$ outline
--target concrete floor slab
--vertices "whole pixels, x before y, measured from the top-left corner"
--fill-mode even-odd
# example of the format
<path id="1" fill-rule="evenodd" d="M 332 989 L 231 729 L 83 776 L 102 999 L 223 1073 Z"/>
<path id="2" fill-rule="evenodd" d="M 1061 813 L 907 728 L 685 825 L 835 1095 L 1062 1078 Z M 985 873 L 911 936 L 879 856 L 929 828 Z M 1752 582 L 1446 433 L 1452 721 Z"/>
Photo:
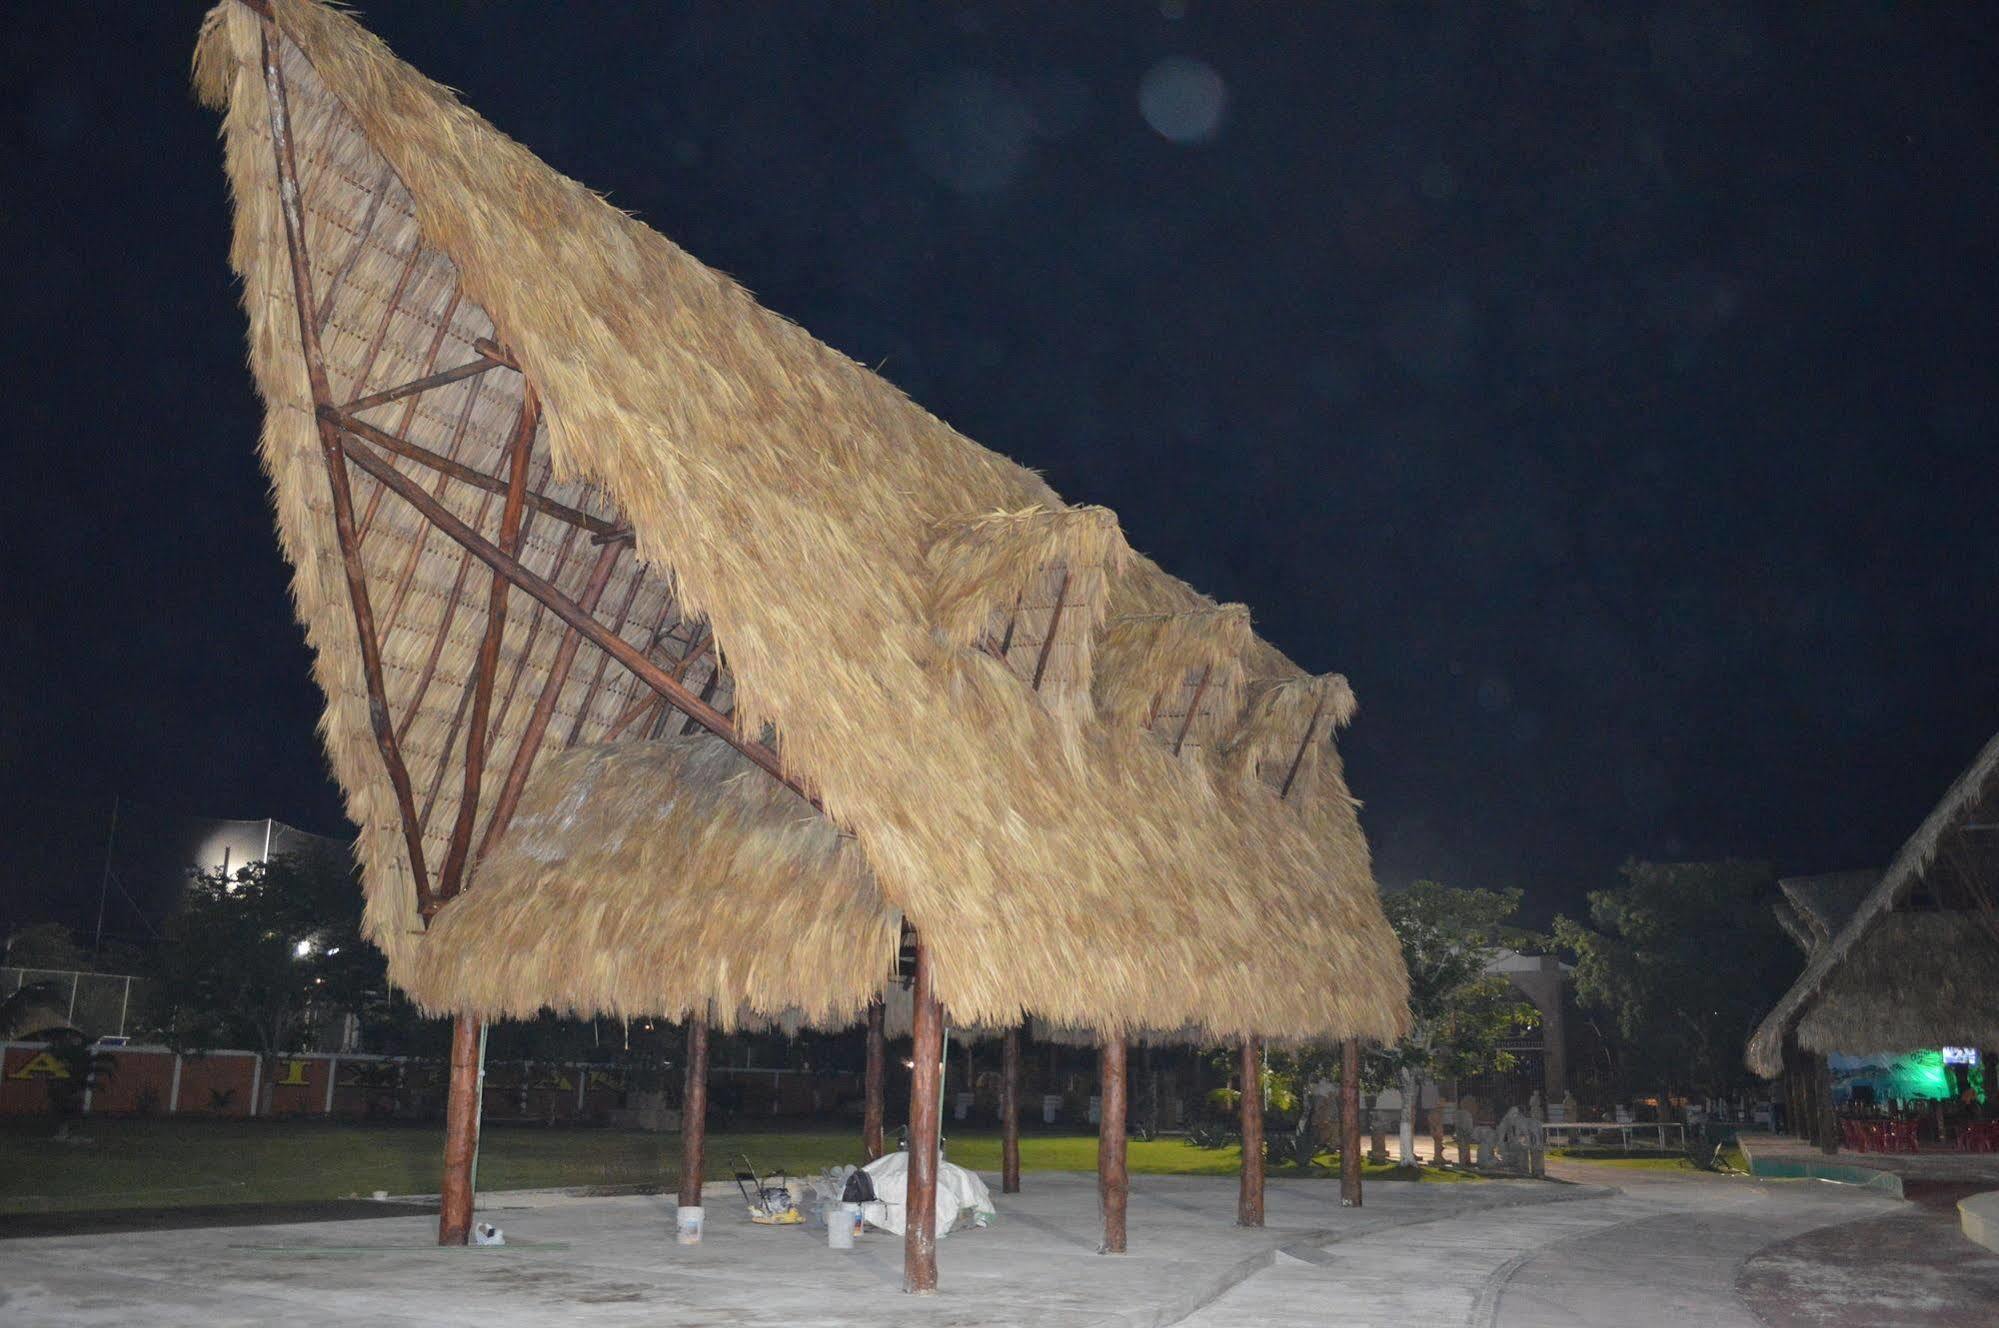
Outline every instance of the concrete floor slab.
<path id="1" fill-rule="evenodd" d="M 0 1322 L 16 1325 L 242 1324 L 493 1325 L 511 1324 L 829 1326 L 1020 1324 L 1065 1328 L 1146 1328 L 1178 1322 L 1232 1286 L 1267 1270 L 1287 1243 L 1312 1251 L 1347 1238 L 1573 1197 L 1564 1187 L 1526 1182 L 1443 1185 L 1377 1184 L 1361 1210 L 1341 1210 L 1335 1183 L 1274 1181 L 1269 1188 L 1267 1228 L 1250 1232 L 1233 1227 L 1234 1182 L 1209 1178 L 1137 1177 L 1132 1190 L 1130 1255 L 1100 1256 L 1094 1176 L 1031 1175 L 1024 1195 L 1000 1197 L 1001 1218 L 993 1228 L 950 1236 L 940 1246 L 944 1293 L 924 1300 L 901 1295 L 901 1241 L 876 1232 L 849 1254 L 827 1249 L 821 1228 L 754 1228 L 733 1204 L 711 1199 L 705 1243 L 689 1249 L 674 1245 L 672 1197 L 495 1196 L 480 1212 L 507 1232 L 506 1248 L 439 1250 L 428 1218 L 47 1237 L 0 1243 Z"/>
<path id="2" fill-rule="evenodd" d="M 481 1215 L 507 1230 L 506 1248 L 437 1250 L 428 1216 L 276 1226 L 58 1236 L 0 1242 L 0 1322 L 12 1326 L 241 1325 L 593 1325 L 921 1328 L 1004 1324 L 1038 1328 L 1124 1328 L 1463 1324 L 1486 1328 L 1600 1328 L 1682 1321 L 1706 1328 L 1757 1328 L 1818 1276 L 1852 1278 L 1870 1262 L 1869 1223 L 1888 1235 L 1919 1235 L 1904 1216 L 1914 1205 L 1853 1187 L 1566 1164 L 1556 1175 L 1579 1183 L 1372 1184 L 1364 1209 L 1341 1210 L 1334 1183 L 1273 1180 L 1264 1230 L 1234 1228 L 1232 1179 L 1141 1176 L 1134 1179 L 1129 1256 L 1099 1256 L 1094 1176 L 1031 1174 L 1024 1195 L 999 1197 L 1000 1222 L 941 1243 L 942 1294 L 921 1300 L 900 1294 L 900 1240 L 871 1234 L 851 1254 L 829 1251 L 819 1228 L 756 1229 L 726 1200 L 712 1198 L 706 1243 L 687 1250 L 672 1243 L 672 1197 L 491 1196 Z M 1923 1293 L 1950 1325 L 1992 1285 L 1931 1260 Z M 1844 1317 L 1837 1309 L 1812 1324 L 1883 1323 L 1881 1317 Z"/>

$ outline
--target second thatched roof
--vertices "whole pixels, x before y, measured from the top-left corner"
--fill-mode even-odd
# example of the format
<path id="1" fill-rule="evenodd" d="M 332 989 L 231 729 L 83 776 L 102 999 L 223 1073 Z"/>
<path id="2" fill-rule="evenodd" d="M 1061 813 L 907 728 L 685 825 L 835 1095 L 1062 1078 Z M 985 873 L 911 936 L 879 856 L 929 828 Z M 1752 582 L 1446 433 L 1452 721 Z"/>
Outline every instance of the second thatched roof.
<path id="1" fill-rule="evenodd" d="M 1999 896 L 1999 856 L 1994 852 L 1999 824 L 1999 736 L 1987 743 L 1835 930 L 1821 941 L 1812 930 L 1846 908 L 1857 886 L 1852 879 L 1816 878 L 1825 888 L 1788 895 L 1805 935 L 1817 941 L 1803 973 L 1760 1025 L 1749 1042 L 1746 1059 L 1751 1069 L 1770 1078 L 1782 1073 L 1787 1039 L 1813 1052 L 1862 1053 L 1943 1044 L 1999 1045 L 1999 989 L 1989 980 L 1999 966 L 1999 919 L 1991 905 Z"/>

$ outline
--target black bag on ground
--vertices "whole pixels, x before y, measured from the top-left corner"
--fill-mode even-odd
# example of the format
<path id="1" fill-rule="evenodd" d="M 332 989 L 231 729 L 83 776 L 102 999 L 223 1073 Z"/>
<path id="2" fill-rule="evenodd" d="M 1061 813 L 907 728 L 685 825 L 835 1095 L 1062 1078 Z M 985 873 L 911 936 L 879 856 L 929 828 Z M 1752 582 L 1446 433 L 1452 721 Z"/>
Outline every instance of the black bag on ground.
<path id="1" fill-rule="evenodd" d="M 842 1203 L 866 1203 L 874 1201 L 876 1197 L 871 1175 L 863 1169 L 856 1169 L 847 1177 L 842 1196 Z"/>

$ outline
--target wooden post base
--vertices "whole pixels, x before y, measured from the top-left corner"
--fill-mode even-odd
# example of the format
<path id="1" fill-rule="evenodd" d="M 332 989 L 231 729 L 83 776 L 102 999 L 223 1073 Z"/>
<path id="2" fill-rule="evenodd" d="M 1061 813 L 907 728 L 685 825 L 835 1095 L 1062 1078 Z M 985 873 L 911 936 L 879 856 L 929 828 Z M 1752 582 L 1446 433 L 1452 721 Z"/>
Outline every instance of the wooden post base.
<path id="1" fill-rule="evenodd" d="M 1127 1159 L 1126 1120 L 1128 1104 L 1127 1046 L 1123 1038 L 1106 1036 L 1100 1042 L 1099 1190 L 1105 1236 L 1099 1253 L 1122 1254 L 1126 1252 L 1129 1185 Z"/>
<path id="2" fill-rule="evenodd" d="M 1010 1027 L 1004 1036 L 1002 1077 L 1000 1107 L 1002 1155 L 1002 1194 L 1018 1193 L 1021 1187 L 1020 1174 L 1019 1107 L 1020 1081 L 1020 1029 Z"/>
<path id="3" fill-rule="evenodd" d="M 472 1185 L 472 1169 L 477 1147 L 479 1100 L 478 1070 L 479 1020 L 461 1015 L 454 1019 L 446 1116 L 446 1132 L 438 1241 L 440 1245 L 465 1245 L 469 1240 L 475 1201 Z"/>
<path id="4" fill-rule="evenodd" d="M 1245 1038 L 1240 1047 L 1239 1069 L 1241 1085 L 1239 1102 L 1242 1143 L 1237 1226 L 1259 1228 L 1264 1225 L 1265 1160 L 1264 1153 L 1264 1109 L 1261 1081 L 1262 1046 L 1257 1038 Z"/>
<path id="5" fill-rule="evenodd" d="M 936 1249 L 936 1191 L 941 1108 L 942 1009 L 933 994 L 927 947 L 917 936 L 913 1000 L 914 1005 L 904 1263 L 904 1291 L 913 1294 L 934 1294 L 938 1284 Z"/>

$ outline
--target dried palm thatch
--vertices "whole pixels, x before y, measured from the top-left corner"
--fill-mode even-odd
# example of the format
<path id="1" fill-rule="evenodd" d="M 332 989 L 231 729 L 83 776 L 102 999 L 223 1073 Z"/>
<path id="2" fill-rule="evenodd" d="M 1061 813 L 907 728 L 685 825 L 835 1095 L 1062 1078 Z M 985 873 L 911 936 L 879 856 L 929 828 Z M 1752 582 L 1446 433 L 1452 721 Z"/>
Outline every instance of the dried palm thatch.
<path id="1" fill-rule="evenodd" d="M 1126 1041 L 1133 1046 L 1149 1046 L 1157 1048 L 1205 1047 L 1218 1046 L 1230 1040 L 1216 1035 L 1200 1025 L 1188 1024 L 1169 1030 L 1136 1028 L 1127 1034 Z M 1030 1022 L 1032 1039 L 1039 1044 L 1054 1045 L 1072 1049 L 1086 1049 L 1098 1046 L 1101 1040 L 1100 1035 L 1089 1027 L 1057 1023 L 1036 1019 Z"/>
<path id="2" fill-rule="evenodd" d="M 1327 798 L 1351 803 L 1329 734 L 1351 722 L 1357 707 L 1351 687 L 1342 675 L 1267 679 L 1251 689 L 1243 720 L 1229 750 L 1231 768 L 1240 776 L 1307 803 Z"/>
<path id="3" fill-rule="evenodd" d="M 894 970 L 900 918 L 885 902 L 857 846 L 803 800 L 715 738 L 703 735 L 579 747 L 550 756 L 530 781 L 512 825 L 482 863 L 479 887 L 443 911 L 404 971 L 403 985 L 413 999 L 435 1010 L 474 1010 L 485 1016 L 530 1018 L 543 1007 L 567 1014 L 678 1019 L 714 1008 L 718 1026 L 733 1027 L 755 1010 L 792 1010 L 807 1024 L 837 1028 L 851 1022 Z M 763 946 L 744 946 L 743 936 L 762 936 Z"/>
<path id="4" fill-rule="evenodd" d="M 1901 912 L 1888 916 L 1853 948 L 1797 1024 L 1797 1042 L 1806 1050 L 1824 1053 L 1861 1053 L 1943 1045 L 1999 1047 L 1999 943 L 1972 917 L 1956 912 Z"/>
<path id="5" fill-rule="evenodd" d="M 489 537 L 499 518 L 493 480 L 524 427 L 535 496 L 519 561 L 574 599 L 597 586 L 596 618 L 698 689 L 746 735 L 764 735 L 859 851 L 887 904 L 921 927 L 954 1019 L 1007 1024 L 1028 1008 L 1074 1022 L 1393 1036 L 1405 1020 L 1405 975 L 1369 880 L 1265 792 L 1221 787 L 1143 738 L 1052 713 L 1007 662 L 964 643 L 976 592 L 936 593 L 962 551 L 937 537 L 984 514 L 1070 511 L 1037 477 L 954 433 L 882 380 L 758 305 L 735 284 L 545 165 L 394 57 L 346 14 L 309 0 L 269 0 L 299 168 L 313 306 L 343 427 Z M 237 209 L 231 260 L 244 282 L 252 367 L 268 410 L 261 447 L 298 609 L 328 703 L 322 733 L 360 835 L 369 931 L 405 984 L 424 945 L 412 882 L 446 852 L 468 780 L 463 737 L 488 596 L 487 573 L 372 478 L 354 476 L 366 585 L 376 604 L 387 706 L 409 767 L 422 827 L 412 848 L 370 726 L 370 701 L 337 551 L 279 214 L 258 15 L 226 0 L 207 18 L 194 69 L 203 99 L 224 110 L 225 159 Z M 570 673 L 558 661 L 576 642 L 550 614 L 517 596 L 505 630 L 473 826 L 479 844 L 506 774 L 572 745 L 659 736 L 685 724 L 588 649 Z M 1108 586 L 1109 610 L 1185 612 L 1199 597 L 1138 558 Z M 1052 566 L 1024 538 L 993 559 L 991 603 L 1033 602 Z M 1103 532 L 1056 537 L 1069 577 L 1113 576 L 1120 546 Z M 613 911 L 651 883 L 628 877 L 594 881 L 589 906 Z M 1274 649 L 1251 642 L 1251 679 L 1296 672 Z M 762 929 L 732 938 L 727 963 L 752 967 Z M 1088 659 L 1079 643 L 1065 662 L 1065 687 L 1088 690 Z M 776 978 L 750 998 L 763 1011 L 792 1003 Z M 1274 948 L 1266 917 L 1290 914 L 1289 950 Z M 470 994 L 431 990 L 437 1004 L 472 1009 Z M 845 989 L 821 991 L 814 1008 L 837 1006 Z M 523 407 L 532 381 L 540 419 Z"/>
<path id="6" fill-rule="evenodd" d="M 1102 649 L 1104 665 L 1098 703 L 1108 723 L 1145 730 L 1179 756 L 1211 751 L 1218 741 L 1232 733 L 1239 719 L 1244 678 L 1244 657 L 1251 634 L 1249 612 L 1243 605 L 1231 604 L 1172 613 L 1155 613 L 1123 617 L 1109 623 Z"/>
<path id="7" fill-rule="evenodd" d="M 1808 955 L 1821 943 L 1821 939 L 1795 906 L 1785 899 L 1779 899 L 1773 903 L 1773 912 L 1780 926 L 1793 941 Z"/>
<path id="8" fill-rule="evenodd" d="M 1999 858 L 1995 858 L 1991 826 L 1999 820 L 1999 737 L 1994 737 L 1958 777 L 1841 926 L 1813 951 L 1804 971 L 1752 1035 L 1745 1056 L 1750 1069 L 1769 1078 L 1782 1073 L 1784 1040 L 1795 1030 L 1804 1037 L 1803 1021 L 1812 1018 L 1816 1050 L 1869 1051 L 1888 1049 L 1872 1039 L 1887 1029 L 1910 1035 L 1904 1046 L 1931 1045 L 1944 1041 L 1945 1023 L 1918 1037 L 1926 1014 L 1943 1014 L 1922 990 L 1956 989 L 1955 969 L 1964 965 L 1975 971 L 1990 959 L 1981 950 L 1951 941 L 1948 933 L 1967 920 L 1981 932 L 1984 947 L 1999 945 L 1991 905 L 1999 887 Z M 1877 977 L 1892 971 L 1884 961 L 1861 957 L 1872 936 L 1892 921 L 1897 929 L 1882 951 L 1906 965 L 1888 982 Z M 1829 1014 L 1814 1019 L 1812 1013 L 1838 989 L 1846 993 Z M 1954 921 L 1905 923 L 1902 919 L 1940 911 Z M 1864 1014 L 1866 1000 L 1883 998 L 1890 1007 Z M 1852 987 L 1842 987 L 1848 964 L 1860 963 Z M 1920 939 L 1944 942 L 1940 947 L 1916 943 Z"/>
<path id="9" fill-rule="evenodd" d="M 1878 870 L 1859 870 L 1781 879 L 1778 883 L 1784 903 L 1811 940 L 1805 946 L 1808 952 L 1832 939 L 1880 881 L 1882 873 Z"/>
<path id="10" fill-rule="evenodd" d="M 1089 718 L 1094 643 L 1107 606 L 1107 579 L 1124 571 L 1131 555 L 1112 512 L 1100 507 L 1053 509 L 1037 505 L 1014 512 L 995 512 L 945 523 L 926 553 L 934 574 L 929 611 L 933 622 L 950 645 L 982 648 L 1002 659 L 1056 714 Z"/>

